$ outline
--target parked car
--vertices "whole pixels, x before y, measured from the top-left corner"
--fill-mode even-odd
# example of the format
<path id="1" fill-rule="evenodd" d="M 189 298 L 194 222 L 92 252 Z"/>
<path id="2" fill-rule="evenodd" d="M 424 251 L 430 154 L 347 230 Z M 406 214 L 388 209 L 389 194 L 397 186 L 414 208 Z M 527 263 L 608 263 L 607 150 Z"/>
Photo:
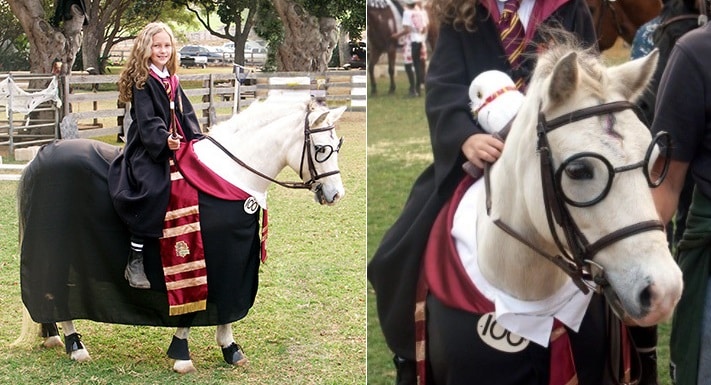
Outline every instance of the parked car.
<path id="1" fill-rule="evenodd" d="M 248 40 L 245 44 L 244 55 L 245 61 L 244 65 L 263 65 L 267 62 L 268 49 L 257 42 Z M 234 42 L 229 42 L 222 45 L 223 49 L 228 51 L 234 53 Z"/>
<path id="2" fill-rule="evenodd" d="M 349 58 L 348 62 L 343 65 L 344 69 L 366 69 L 366 43 L 361 41 L 362 42 L 349 42 L 349 48 L 351 57 Z"/>
<path id="3" fill-rule="evenodd" d="M 208 53 L 209 51 L 207 47 L 198 45 L 187 45 L 183 47 L 179 50 L 180 58 L 180 65 L 186 68 L 196 66 L 203 68 L 205 68 L 208 62 Z"/>
<path id="4" fill-rule="evenodd" d="M 228 51 L 221 47 L 216 47 L 210 46 L 205 48 L 209 49 L 208 50 L 207 55 L 209 63 L 217 63 L 224 64 L 228 62 L 232 61 L 234 56 L 233 51 Z"/>

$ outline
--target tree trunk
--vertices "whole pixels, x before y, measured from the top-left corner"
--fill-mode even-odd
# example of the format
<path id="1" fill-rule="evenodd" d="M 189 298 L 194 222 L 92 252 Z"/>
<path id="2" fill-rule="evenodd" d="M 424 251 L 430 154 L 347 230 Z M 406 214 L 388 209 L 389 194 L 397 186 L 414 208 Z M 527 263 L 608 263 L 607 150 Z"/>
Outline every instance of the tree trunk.
<path id="1" fill-rule="evenodd" d="M 82 38 L 81 31 L 84 19 L 84 15 L 79 7 L 75 5 L 71 8 L 72 18 L 63 22 L 59 28 L 52 27 L 47 20 L 40 0 L 7 0 L 13 13 L 19 20 L 28 38 L 30 45 L 30 69 L 32 73 L 51 73 L 53 62 L 57 59 L 63 63 L 59 74 L 68 74 L 71 70 L 76 54 L 80 48 Z"/>
<path id="2" fill-rule="evenodd" d="M 105 35 L 107 32 L 115 35 L 116 27 L 109 28 L 110 23 L 116 23 L 131 4 L 132 0 L 116 0 L 112 1 L 86 0 L 87 12 L 90 21 L 89 25 L 84 27 L 83 36 L 83 41 L 81 46 L 83 71 L 93 67 L 96 73 L 103 74 L 105 71 L 105 62 L 100 61 L 105 52 L 110 51 L 110 47 L 104 47 L 107 42 Z"/>
<path id="3" fill-rule="evenodd" d="M 329 60 L 338 40 L 338 26 L 335 18 L 326 17 L 318 18 L 311 15 L 301 6 L 291 0 L 274 0 L 274 5 L 284 26 L 285 31 L 284 42 L 277 50 L 276 58 L 279 71 L 294 71 L 323 72 L 327 70 Z"/>
<path id="4" fill-rule="evenodd" d="M 341 67 L 348 63 L 351 57 L 350 46 L 349 47 L 350 38 L 348 32 L 343 30 L 339 33 L 338 48 L 339 62 Z"/>
<path id="5" fill-rule="evenodd" d="M 99 62 L 99 58 L 101 54 L 101 47 L 103 44 L 102 36 L 92 33 L 85 33 L 82 45 L 82 59 L 83 71 L 93 67 L 98 74 L 103 70 Z"/>

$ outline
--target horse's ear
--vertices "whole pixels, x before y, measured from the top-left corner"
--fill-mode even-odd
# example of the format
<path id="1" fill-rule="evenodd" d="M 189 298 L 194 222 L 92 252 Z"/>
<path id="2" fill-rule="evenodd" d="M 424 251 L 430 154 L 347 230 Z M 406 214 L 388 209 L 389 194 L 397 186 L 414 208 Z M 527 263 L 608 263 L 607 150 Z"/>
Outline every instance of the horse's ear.
<path id="1" fill-rule="evenodd" d="M 579 76 L 579 71 L 577 61 L 577 52 L 570 52 L 557 62 L 553 70 L 548 87 L 548 94 L 551 103 L 555 105 L 566 101 L 574 93 L 578 86 Z"/>
<path id="2" fill-rule="evenodd" d="M 347 107 L 345 106 L 340 106 L 342 107 L 335 108 L 330 110 L 330 121 L 333 123 L 340 119 L 344 112 L 346 111 Z"/>
<path id="3" fill-rule="evenodd" d="M 655 49 L 645 56 L 622 64 L 614 67 L 610 67 L 607 71 L 610 86 L 612 90 L 617 92 L 624 96 L 627 100 L 636 101 L 645 91 L 656 69 L 659 55 L 659 51 Z"/>
<path id="4" fill-rule="evenodd" d="M 309 115 L 309 120 L 310 122 L 309 127 L 310 127 L 314 128 L 319 126 L 325 120 L 328 115 L 330 111 L 326 111 L 317 116 Z"/>
<path id="5" fill-rule="evenodd" d="M 330 117 L 330 123 L 332 124 L 336 122 L 342 115 L 346 111 L 346 106 L 342 106 L 337 108 L 331 109 L 323 113 L 314 119 L 310 118 L 310 127 L 317 127 L 322 124 L 327 117 Z"/>

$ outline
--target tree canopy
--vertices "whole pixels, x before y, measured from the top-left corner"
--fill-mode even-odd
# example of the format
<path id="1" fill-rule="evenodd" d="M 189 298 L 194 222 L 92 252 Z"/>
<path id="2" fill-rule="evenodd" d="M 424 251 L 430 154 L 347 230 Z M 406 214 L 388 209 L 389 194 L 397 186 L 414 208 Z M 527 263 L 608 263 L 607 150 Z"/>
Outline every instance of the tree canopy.
<path id="1" fill-rule="evenodd" d="M 278 69 L 289 71 L 323 71 L 327 68 L 330 57 L 338 42 L 339 32 L 346 32 L 353 39 L 359 39 L 366 24 L 366 7 L 365 0 L 335 0 L 331 1 L 309 0 L 260 0 L 261 4 L 255 28 L 256 32 L 267 40 L 271 47 L 277 48 L 274 52 Z"/>
<path id="2" fill-rule="evenodd" d="M 248 36 L 254 25 L 255 19 L 259 6 L 259 0 L 230 0 L 214 1 L 202 0 L 198 1 L 172 0 L 174 6 L 183 7 L 192 12 L 205 29 L 215 36 L 232 41 L 234 43 L 235 51 L 234 63 L 244 64 L 244 49 Z M 212 25 L 210 16 L 215 13 L 219 18 L 221 25 L 217 26 Z"/>
<path id="3" fill-rule="evenodd" d="M 269 43 L 271 67 L 285 71 L 324 71 L 340 37 L 345 32 L 355 39 L 359 38 L 365 26 L 365 0 L 224 0 L 218 1 L 196 0 L 9 0 L 0 3 L 0 54 L 13 50 L 18 53 L 29 48 L 28 60 L 31 72 L 50 72 L 53 61 L 59 60 L 64 64 L 62 72 L 68 73 L 81 47 L 83 67 L 103 68 L 112 47 L 123 40 L 130 39 L 147 23 L 156 20 L 185 23 L 187 16 L 194 17 L 210 34 L 235 42 L 235 61 L 242 64 L 245 44 L 252 29 Z M 214 15 L 220 19 L 219 25 L 213 25 Z M 24 34 L 19 33 L 19 25 Z"/>
<path id="4" fill-rule="evenodd" d="M 18 70 L 29 67 L 29 42 L 20 24 L 12 12 L 7 2 L 1 1 L 0 4 L 0 71 Z"/>

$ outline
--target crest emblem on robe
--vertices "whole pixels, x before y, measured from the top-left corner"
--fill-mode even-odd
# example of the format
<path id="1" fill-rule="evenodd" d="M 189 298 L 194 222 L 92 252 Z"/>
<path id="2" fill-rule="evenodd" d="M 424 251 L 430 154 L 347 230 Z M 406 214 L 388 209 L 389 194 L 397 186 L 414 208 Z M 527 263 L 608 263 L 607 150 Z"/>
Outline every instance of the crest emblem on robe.
<path id="1" fill-rule="evenodd" d="M 176 256 L 183 258 L 190 254 L 190 251 L 188 246 L 186 242 L 184 241 L 179 241 L 175 243 L 175 252 Z"/>

